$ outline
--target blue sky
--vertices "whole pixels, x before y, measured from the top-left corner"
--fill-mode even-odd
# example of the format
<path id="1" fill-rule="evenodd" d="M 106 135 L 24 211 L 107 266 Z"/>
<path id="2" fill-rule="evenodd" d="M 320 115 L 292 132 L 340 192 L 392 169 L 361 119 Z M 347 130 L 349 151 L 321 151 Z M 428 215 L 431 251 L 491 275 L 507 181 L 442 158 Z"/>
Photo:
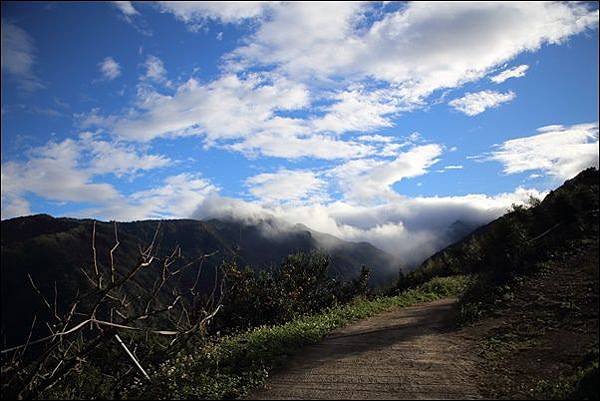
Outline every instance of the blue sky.
<path id="1" fill-rule="evenodd" d="M 529 195 L 541 196 L 587 166 L 598 166 L 598 3 L 359 3 L 161 3 L 141 2 L 50 3 L 2 2 L 2 219 L 35 213 L 123 220 L 169 217 L 220 217 L 228 215 L 250 219 L 270 215 L 292 224 L 300 222 L 349 240 L 366 240 L 393 252 L 410 253 L 437 247 L 440 231 L 457 219 L 485 222 L 501 214 L 511 203 L 525 201 Z"/>

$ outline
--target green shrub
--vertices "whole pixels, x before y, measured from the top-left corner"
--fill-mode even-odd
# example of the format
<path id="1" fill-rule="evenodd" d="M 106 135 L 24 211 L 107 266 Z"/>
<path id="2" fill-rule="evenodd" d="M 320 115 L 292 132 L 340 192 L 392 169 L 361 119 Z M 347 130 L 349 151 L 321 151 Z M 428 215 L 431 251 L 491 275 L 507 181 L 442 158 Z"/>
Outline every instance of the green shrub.
<path id="1" fill-rule="evenodd" d="M 235 261 L 223 264 L 227 284 L 224 290 L 223 309 L 217 317 L 214 324 L 214 331 L 231 332 L 267 324 L 282 323 L 307 314 L 311 314 L 331 306 L 348 302 L 357 296 L 367 294 L 367 284 L 370 273 L 368 268 L 364 267 L 356 279 L 344 283 L 331 278 L 328 273 L 331 259 L 322 253 L 313 252 L 309 253 L 296 253 L 286 257 L 278 268 L 256 272 L 249 268 L 239 269 Z"/>
<path id="2" fill-rule="evenodd" d="M 285 359 L 303 346 L 318 342 L 332 330 L 356 320 L 368 317 L 395 307 L 405 307 L 450 296 L 457 296 L 469 284 L 469 278 L 462 276 L 443 278 L 436 278 L 431 282 L 393 297 L 378 297 L 370 300 L 362 298 L 356 299 L 348 304 L 331 307 L 316 315 L 300 317 L 284 324 L 257 327 L 246 332 L 214 339 L 163 363 L 151 372 L 154 381 L 150 384 L 138 382 L 131 386 L 130 391 L 126 396 L 133 398 L 210 399 L 236 398 L 246 395 L 248 391 L 262 384 L 272 370 L 279 366 Z"/>

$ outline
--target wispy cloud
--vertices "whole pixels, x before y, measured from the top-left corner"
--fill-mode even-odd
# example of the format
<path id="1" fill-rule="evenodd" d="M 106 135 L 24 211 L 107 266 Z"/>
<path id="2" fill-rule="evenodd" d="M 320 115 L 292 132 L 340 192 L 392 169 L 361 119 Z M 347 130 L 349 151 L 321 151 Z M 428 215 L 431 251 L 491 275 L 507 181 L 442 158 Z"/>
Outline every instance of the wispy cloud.
<path id="1" fill-rule="evenodd" d="M 119 64 L 111 57 L 107 57 L 98 64 L 100 71 L 105 79 L 109 80 L 113 80 L 121 75 L 121 68 Z"/>
<path id="2" fill-rule="evenodd" d="M 144 80 L 148 80 L 156 82 L 165 82 L 167 75 L 167 70 L 165 69 L 163 61 L 159 58 L 150 54 L 146 59 L 143 66 L 145 70 L 144 76 L 140 77 Z"/>
<path id="3" fill-rule="evenodd" d="M 497 161 L 503 164 L 505 174 L 512 174 L 538 170 L 559 180 L 571 178 L 587 167 L 598 167 L 599 150 L 598 131 L 598 122 L 568 126 L 556 125 L 542 127 L 537 130 L 538 134 L 531 136 L 518 138 L 506 141 L 499 145 L 490 154 L 481 156 L 479 160 L 490 161 Z"/>
<path id="4" fill-rule="evenodd" d="M 147 26 L 147 24 L 142 17 L 142 15 L 134 6 L 133 2 L 129 1 L 112 1 L 111 3 L 119 12 L 119 17 L 123 20 L 129 24 L 140 33 L 146 36 L 152 36 L 152 32 Z"/>
<path id="5" fill-rule="evenodd" d="M 494 82 L 499 84 L 511 78 L 516 78 L 525 76 L 526 73 L 529 68 L 529 65 L 520 65 L 515 67 L 507 69 L 503 71 L 496 75 L 490 77 L 490 80 Z"/>
<path id="6" fill-rule="evenodd" d="M 510 91 L 504 93 L 488 90 L 474 93 L 466 93 L 463 97 L 452 100 L 448 104 L 455 109 L 469 116 L 474 116 L 479 114 L 490 108 L 498 107 L 500 104 L 512 101 L 516 96 L 514 92 Z"/>
<path id="7" fill-rule="evenodd" d="M 20 88 L 26 91 L 32 91 L 43 88 L 44 85 L 34 72 L 34 67 L 36 59 L 34 42 L 31 36 L 24 30 L 13 23 L 2 19 L 1 28 L 1 63 L 2 73 L 5 73 L 15 78 Z"/>
<path id="8" fill-rule="evenodd" d="M 113 1 L 114 6 L 125 16 L 128 17 L 139 15 L 139 12 L 136 10 L 131 1 Z"/>

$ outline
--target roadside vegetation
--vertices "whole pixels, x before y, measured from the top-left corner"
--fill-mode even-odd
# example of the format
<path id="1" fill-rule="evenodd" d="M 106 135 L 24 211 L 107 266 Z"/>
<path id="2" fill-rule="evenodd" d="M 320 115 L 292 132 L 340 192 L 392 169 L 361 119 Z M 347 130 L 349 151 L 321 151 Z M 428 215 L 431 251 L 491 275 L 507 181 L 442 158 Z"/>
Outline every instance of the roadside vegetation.
<path id="1" fill-rule="evenodd" d="M 354 280 L 338 281 L 329 274 L 330 258 L 317 252 L 291 254 L 276 268 L 252 269 L 239 267 L 235 260 L 224 261 L 215 274 L 211 291 L 197 291 L 198 275 L 194 281 L 169 282 L 169 277 L 177 277 L 182 269 L 189 268 L 190 263 L 179 263 L 177 249 L 170 257 L 156 260 L 152 255 L 154 242 L 142 252 L 140 260 L 127 276 L 112 278 L 112 265 L 105 268 L 94 263 L 89 272 L 91 290 L 74 299 L 69 310 L 78 312 L 64 317 L 44 298 L 46 304 L 57 320 L 47 324 L 53 334 L 40 341 L 30 335 L 25 346 L 2 354 L 2 394 L 8 398 L 59 399 L 144 399 L 210 399 L 237 398 L 263 383 L 269 374 L 302 346 L 317 342 L 333 329 L 390 309 L 457 295 L 467 287 L 468 279 L 462 276 L 438 278 L 392 297 L 381 295 L 368 287 L 370 271 L 365 266 Z M 135 284 L 135 273 L 157 262 L 162 272 L 145 292 L 147 298 L 139 297 L 126 301 L 128 284 Z M 135 367 L 134 357 L 143 368 Z"/>
<path id="2" fill-rule="evenodd" d="M 480 339 L 481 370 L 487 374 L 489 397 L 597 399 L 598 365 L 598 169 L 587 169 L 542 200 L 532 199 L 527 206 L 515 206 L 505 215 L 428 259 L 417 270 L 401 276 L 393 287 L 379 293 L 368 286 L 370 271 L 365 266 L 355 278 L 343 282 L 330 276 L 330 258 L 318 252 L 289 254 L 276 268 L 251 269 L 238 265 L 236 259 L 225 261 L 213 271 L 208 289 L 198 290 L 201 269 L 189 279 L 168 282 L 167 277 L 182 277 L 177 273 L 191 264 L 177 261 L 180 250 L 157 261 L 151 245 L 143 251 L 134 273 L 156 262 L 163 267 L 154 284 L 135 283 L 128 274 L 119 279 L 111 265 L 87 269 L 92 289 L 73 302 L 81 313 L 55 317 L 59 322 L 44 322 L 52 332 L 58 328 L 69 335 L 51 335 L 47 344 L 27 341 L 26 347 L 2 353 L 2 396 L 8 398 L 69 399 L 228 399 L 242 397 L 261 384 L 292 355 L 304 346 L 318 342 L 332 330 L 388 310 L 449 297 L 459 297 L 459 323 Z M 146 370 L 137 369 L 121 348 L 127 346 Z M 127 296 L 128 284 L 150 297 L 146 300 Z M 57 315 L 56 304 L 43 299 L 51 314 Z M 67 327 L 80 327 L 72 337 Z M 112 340 L 118 333 L 124 344 Z M 135 330 L 122 330 L 126 326 L 135 326 Z M 200 257 L 202 263 L 210 254 Z"/>
<path id="3" fill-rule="evenodd" d="M 546 196 L 543 201 L 531 197 L 528 205 L 514 205 L 508 213 L 486 226 L 480 228 L 464 239 L 432 256 L 413 272 L 399 278 L 394 291 L 401 291 L 436 277 L 449 277 L 468 274 L 473 278 L 459 300 L 458 322 L 480 341 L 479 350 L 484 362 L 481 368 L 488 376 L 485 388 L 490 398 L 509 398 L 598 399 L 598 388 L 589 384 L 599 382 L 598 369 L 598 259 L 599 171 L 591 167 Z"/>
<path id="4" fill-rule="evenodd" d="M 245 395 L 249 390 L 262 384 L 271 372 L 283 363 L 292 354 L 306 345 L 317 343 L 328 333 L 353 321 L 369 317 L 396 307 L 404 307 L 448 297 L 458 296 L 468 285 L 469 279 L 463 276 L 435 278 L 417 288 L 407 290 L 396 296 L 390 297 L 358 298 L 345 305 L 329 307 L 319 314 L 302 316 L 282 324 L 258 327 L 243 333 L 213 339 L 200 346 L 192 352 L 179 355 L 174 358 L 159 365 L 152 375 L 155 379 L 153 384 L 139 383 L 128 391 L 128 396 L 136 397 L 188 399 L 192 398 L 209 399 L 237 398 Z"/>

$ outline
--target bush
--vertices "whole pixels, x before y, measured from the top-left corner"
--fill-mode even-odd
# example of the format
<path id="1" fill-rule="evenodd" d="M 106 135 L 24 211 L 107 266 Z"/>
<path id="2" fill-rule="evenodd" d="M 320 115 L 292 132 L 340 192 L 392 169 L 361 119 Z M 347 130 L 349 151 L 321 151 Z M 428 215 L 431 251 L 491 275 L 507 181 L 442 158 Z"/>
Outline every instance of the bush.
<path id="1" fill-rule="evenodd" d="M 150 373 L 154 382 L 147 384 L 138 383 L 131 388 L 127 398 L 212 399 L 227 399 L 243 397 L 252 389 L 261 385 L 272 370 L 280 365 L 288 355 L 292 354 L 305 345 L 316 343 L 332 330 L 356 320 L 368 317 L 395 307 L 405 307 L 450 296 L 458 296 L 470 281 L 468 277 L 457 276 L 445 278 L 437 278 L 431 282 L 393 297 L 380 297 L 369 299 L 359 298 L 345 305 L 340 305 L 328 308 L 314 315 L 300 317 L 286 323 L 270 326 L 261 326 L 242 333 L 227 336 L 202 344 L 163 363 Z"/>
<path id="2" fill-rule="evenodd" d="M 284 259 L 279 268 L 264 270 L 257 273 L 249 268 L 239 269 L 234 260 L 224 265 L 227 285 L 224 290 L 223 309 L 214 322 L 213 331 L 230 332 L 256 327 L 260 325 L 282 323 L 338 304 L 347 303 L 357 296 L 366 294 L 370 271 L 365 266 L 357 278 L 349 282 L 340 282 L 327 275 L 330 262 L 328 256 L 317 252 L 310 253 L 295 253 Z"/>

